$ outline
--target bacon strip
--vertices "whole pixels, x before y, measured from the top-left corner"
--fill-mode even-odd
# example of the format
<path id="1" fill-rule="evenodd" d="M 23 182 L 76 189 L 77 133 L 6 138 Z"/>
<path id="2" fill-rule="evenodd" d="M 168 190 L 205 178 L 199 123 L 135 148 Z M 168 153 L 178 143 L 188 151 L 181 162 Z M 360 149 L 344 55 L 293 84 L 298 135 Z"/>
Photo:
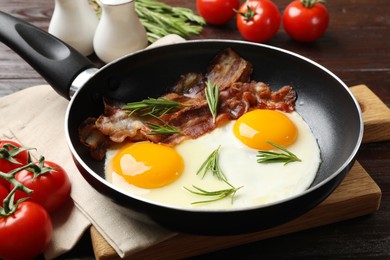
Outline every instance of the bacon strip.
<path id="1" fill-rule="evenodd" d="M 163 96 L 163 98 L 176 101 L 184 104 L 184 106 L 160 117 L 164 121 L 180 130 L 183 134 L 163 135 L 150 135 L 149 122 L 157 123 L 159 121 L 151 117 L 139 117 L 134 114 L 130 115 L 118 106 L 105 100 L 105 112 L 97 119 L 89 119 L 79 129 L 81 141 L 91 149 L 91 154 L 95 159 L 100 159 L 111 142 L 120 143 L 126 140 L 132 142 L 147 140 L 153 142 L 174 145 L 191 138 L 196 138 L 231 120 L 237 119 L 242 115 L 252 109 L 270 109 L 291 112 L 295 109 L 296 92 L 289 86 L 285 86 L 277 91 L 272 91 L 266 83 L 250 81 L 249 75 L 252 71 L 252 66 L 229 48 L 219 54 L 212 62 L 205 77 L 197 73 L 183 74 L 170 93 Z M 208 79 L 220 87 L 218 115 L 214 123 L 204 93 L 205 83 Z"/>
<path id="2" fill-rule="evenodd" d="M 249 82 L 251 73 L 253 72 L 252 66 L 250 63 L 242 58 L 235 52 L 229 48 L 219 53 L 211 62 L 207 74 L 207 79 L 217 85 L 222 89 L 229 87 L 232 83 L 239 82 Z"/>

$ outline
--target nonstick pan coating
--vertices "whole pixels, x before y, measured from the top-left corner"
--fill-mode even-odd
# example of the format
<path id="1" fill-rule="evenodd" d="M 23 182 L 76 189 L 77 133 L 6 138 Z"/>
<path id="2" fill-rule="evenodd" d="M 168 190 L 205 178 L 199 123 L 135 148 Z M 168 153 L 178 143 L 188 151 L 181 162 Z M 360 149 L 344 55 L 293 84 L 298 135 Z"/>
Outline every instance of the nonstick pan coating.
<path id="1" fill-rule="evenodd" d="M 66 128 L 68 132 L 68 143 L 82 174 L 92 186 L 116 202 L 145 214 L 154 221 L 178 231 L 200 234 L 220 235 L 245 233 L 272 227 L 290 220 L 304 213 L 325 199 L 339 184 L 352 166 L 362 138 L 363 126 L 360 108 L 348 89 L 343 82 L 326 69 L 310 60 L 290 52 L 269 46 L 236 41 L 212 40 L 202 40 L 183 43 L 155 48 L 128 56 L 104 67 L 81 88 L 71 101 L 67 114 Z M 276 90 L 285 85 L 291 85 L 298 93 L 296 109 L 310 126 L 320 146 L 322 162 L 317 175 L 311 187 L 301 195 L 276 203 L 264 206 L 247 208 L 240 210 L 210 211 L 186 210 L 148 202 L 125 193 L 119 190 L 104 179 L 103 162 L 94 161 L 84 146 L 80 144 L 77 130 L 81 122 L 88 117 L 100 115 L 103 111 L 102 98 L 106 97 L 123 101 L 137 101 L 149 97 L 158 97 L 177 81 L 180 75 L 189 72 L 205 72 L 210 61 L 217 53 L 226 48 L 231 48 L 244 58 L 252 63 L 254 69 L 252 80 L 263 81 Z"/>

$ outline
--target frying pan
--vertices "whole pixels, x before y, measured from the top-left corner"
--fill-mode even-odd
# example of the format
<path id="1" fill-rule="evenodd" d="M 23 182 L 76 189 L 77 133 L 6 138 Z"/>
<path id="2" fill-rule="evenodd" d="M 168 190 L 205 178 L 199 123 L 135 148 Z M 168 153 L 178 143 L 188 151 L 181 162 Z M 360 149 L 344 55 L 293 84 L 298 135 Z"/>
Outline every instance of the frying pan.
<path id="1" fill-rule="evenodd" d="M 58 93 L 70 100 L 66 115 L 65 125 L 67 142 L 75 163 L 83 176 L 96 190 L 120 204 L 131 209 L 146 220 L 150 220 L 173 230 L 188 233 L 207 235 L 227 235 L 247 233 L 266 229 L 289 221 L 305 213 L 327 198 L 343 179 L 353 164 L 361 142 L 363 133 L 363 124 L 361 111 L 357 102 L 347 87 L 338 77 L 322 66 L 304 57 L 289 51 L 265 45 L 231 40 L 207 40 L 191 41 L 140 51 L 112 62 L 100 69 L 73 49 L 49 34 L 29 24 L 4 13 L 0 13 L 0 39 L 17 53 L 39 72 Z M 252 79 L 265 82 L 275 89 L 290 84 L 298 93 L 296 109 L 312 129 L 320 147 L 322 162 L 314 181 L 308 189 L 299 195 L 277 202 L 262 206 L 254 206 L 236 210 L 192 210 L 169 206 L 144 200 L 120 190 L 104 179 L 103 163 L 93 160 L 84 146 L 80 143 L 77 130 L 81 122 L 88 117 L 98 117 L 103 111 L 102 97 L 106 97 L 128 102 L 137 101 L 149 97 L 156 97 L 164 93 L 168 87 L 173 85 L 181 74 L 188 72 L 205 72 L 209 61 L 220 51 L 229 47 L 234 50 L 245 59 L 251 62 L 254 68 Z"/>

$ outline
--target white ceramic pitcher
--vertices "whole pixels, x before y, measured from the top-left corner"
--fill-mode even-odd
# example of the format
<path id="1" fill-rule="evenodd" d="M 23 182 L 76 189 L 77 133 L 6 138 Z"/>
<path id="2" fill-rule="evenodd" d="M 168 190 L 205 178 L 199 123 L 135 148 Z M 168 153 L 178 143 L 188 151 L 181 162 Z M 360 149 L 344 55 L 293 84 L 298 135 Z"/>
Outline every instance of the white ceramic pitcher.
<path id="1" fill-rule="evenodd" d="M 55 5 L 52 17 L 49 25 L 48 32 L 62 40 L 77 50 L 84 55 L 89 55 L 93 53 L 93 40 L 96 28 L 98 24 L 99 20 L 91 6 L 89 5 L 88 0 L 55 0 Z"/>
<path id="2" fill-rule="evenodd" d="M 140 21 L 135 10 L 135 0 L 100 0 L 102 8 L 102 15 L 95 33 L 93 44 L 96 55 L 103 61 L 107 63 L 133 52 L 142 49 L 146 47 L 148 42 L 145 28 Z"/>

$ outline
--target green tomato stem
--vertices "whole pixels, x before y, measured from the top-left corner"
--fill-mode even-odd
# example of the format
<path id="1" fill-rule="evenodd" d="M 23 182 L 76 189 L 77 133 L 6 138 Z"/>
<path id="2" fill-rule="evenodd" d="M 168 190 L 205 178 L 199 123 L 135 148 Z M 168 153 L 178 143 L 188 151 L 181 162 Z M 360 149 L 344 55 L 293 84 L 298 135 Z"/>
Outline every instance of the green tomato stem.
<path id="1" fill-rule="evenodd" d="M 15 157 L 21 153 L 21 152 L 34 149 L 35 148 L 22 147 L 18 147 L 12 144 L 8 143 L 1 148 L 0 149 L 0 159 L 4 159 L 12 163 L 21 165 L 21 163 L 17 161 L 14 157 Z"/>
<path id="2" fill-rule="evenodd" d="M 249 21 L 255 16 L 256 12 L 256 6 L 255 8 L 251 8 L 248 2 L 247 4 L 247 11 L 245 12 L 241 12 L 235 9 L 234 10 L 236 13 L 242 16 L 243 16 L 245 21 Z"/>
<path id="3" fill-rule="evenodd" d="M 34 174 L 33 179 L 34 180 L 41 175 L 44 175 L 50 172 L 54 171 L 54 169 L 50 167 L 45 167 L 44 163 L 45 161 L 45 159 L 42 155 L 39 160 L 38 164 L 32 164 L 27 170 Z"/>
<path id="4" fill-rule="evenodd" d="M 301 4 L 305 7 L 307 8 L 311 8 L 317 3 L 323 3 L 323 4 L 327 1 L 323 0 L 300 0 Z"/>
<path id="5" fill-rule="evenodd" d="M 0 217 L 6 217 L 12 215 L 16 210 L 18 206 L 18 204 L 26 199 L 27 198 L 18 200 L 15 204 L 14 200 L 14 196 L 17 190 L 23 191 L 24 192 L 28 194 L 30 194 L 34 191 L 25 186 L 17 180 L 15 179 L 15 175 L 19 172 L 26 169 L 30 167 L 35 164 L 31 162 L 21 167 L 17 168 L 12 171 L 8 172 L 10 173 L 5 173 L 0 171 L 0 178 L 6 179 L 9 183 L 11 183 L 14 187 L 3 201 L 3 207 L 0 207 Z"/>

